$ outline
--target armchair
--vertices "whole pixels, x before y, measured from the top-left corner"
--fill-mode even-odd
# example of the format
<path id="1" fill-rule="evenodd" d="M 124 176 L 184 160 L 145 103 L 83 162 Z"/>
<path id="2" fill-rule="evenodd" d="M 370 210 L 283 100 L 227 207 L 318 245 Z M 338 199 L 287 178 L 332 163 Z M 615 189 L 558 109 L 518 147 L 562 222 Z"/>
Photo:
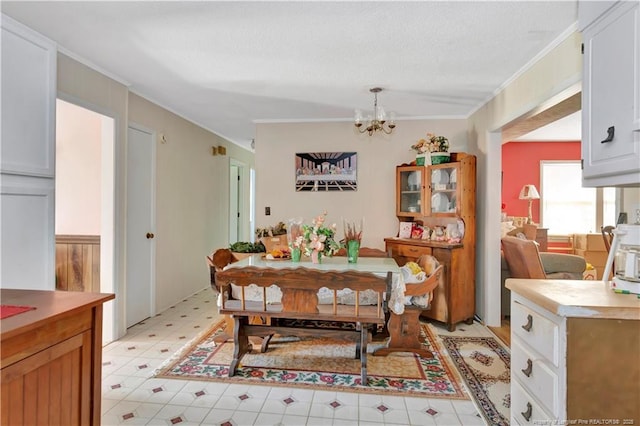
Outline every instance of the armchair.
<path id="1" fill-rule="evenodd" d="M 581 280 L 586 266 L 586 261 L 583 257 L 570 254 L 539 252 L 535 241 L 510 236 L 506 236 L 501 239 L 502 244 L 501 267 L 501 306 L 503 315 L 510 315 L 510 292 L 505 286 L 506 279 L 511 278 L 556 279 L 566 279 Z"/>

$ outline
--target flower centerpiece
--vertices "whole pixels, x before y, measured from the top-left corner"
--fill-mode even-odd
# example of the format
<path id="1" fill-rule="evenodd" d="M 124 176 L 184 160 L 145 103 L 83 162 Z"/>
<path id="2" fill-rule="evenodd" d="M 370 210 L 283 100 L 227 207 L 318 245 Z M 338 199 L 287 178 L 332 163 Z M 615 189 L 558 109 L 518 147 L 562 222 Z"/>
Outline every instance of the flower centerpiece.
<path id="1" fill-rule="evenodd" d="M 324 225 L 326 218 L 327 212 L 324 213 L 314 218 L 311 225 L 306 224 L 302 226 L 301 245 L 306 255 L 311 257 L 313 263 L 321 263 L 321 256 L 331 256 L 340 249 L 340 245 L 335 241 L 336 223 L 329 226 Z"/>
<path id="2" fill-rule="evenodd" d="M 425 159 L 427 155 L 430 156 L 430 164 L 437 164 L 449 162 L 450 155 L 448 151 L 449 149 L 449 143 L 447 138 L 443 136 L 438 136 L 432 133 L 427 133 L 426 138 L 425 139 L 421 139 L 415 144 L 410 147 L 417 153 L 416 158 L 416 165 L 425 165 Z"/>

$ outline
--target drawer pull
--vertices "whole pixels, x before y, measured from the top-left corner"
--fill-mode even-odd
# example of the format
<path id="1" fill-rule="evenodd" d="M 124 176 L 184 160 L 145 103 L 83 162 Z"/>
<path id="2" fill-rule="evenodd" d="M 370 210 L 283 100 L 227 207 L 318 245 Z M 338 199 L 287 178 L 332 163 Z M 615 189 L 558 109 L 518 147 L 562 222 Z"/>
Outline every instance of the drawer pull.
<path id="1" fill-rule="evenodd" d="M 521 412 L 521 414 L 527 422 L 529 421 L 532 415 L 532 406 L 528 401 L 527 403 L 527 409 L 525 412 Z"/>
<path id="2" fill-rule="evenodd" d="M 533 323 L 533 319 L 532 315 L 528 314 L 527 317 L 527 322 L 524 326 L 523 324 L 522 327 L 525 331 L 529 332 L 531 330 Z"/>
<path id="3" fill-rule="evenodd" d="M 530 377 L 532 372 L 532 361 L 529 359 L 527 359 L 527 368 L 521 370 L 525 376 Z"/>

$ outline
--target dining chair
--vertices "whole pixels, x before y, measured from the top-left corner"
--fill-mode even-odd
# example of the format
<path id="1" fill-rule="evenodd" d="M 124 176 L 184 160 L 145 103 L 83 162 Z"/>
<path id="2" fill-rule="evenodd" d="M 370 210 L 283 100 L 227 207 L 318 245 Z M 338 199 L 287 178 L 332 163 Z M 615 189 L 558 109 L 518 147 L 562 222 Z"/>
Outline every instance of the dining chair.
<path id="1" fill-rule="evenodd" d="M 613 232 L 615 230 L 615 226 L 601 226 L 601 231 L 607 253 L 610 251 L 614 235 Z"/>
<path id="2" fill-rule="evenodd" d="M 389 253 L 383 250 L 374 248 L 366 247 L 359 247 L 358 257 L 391 257 Z M 335 254 L 335 256 L 346 256 L 347 252 L 346 248 L 340 248 Z"/>

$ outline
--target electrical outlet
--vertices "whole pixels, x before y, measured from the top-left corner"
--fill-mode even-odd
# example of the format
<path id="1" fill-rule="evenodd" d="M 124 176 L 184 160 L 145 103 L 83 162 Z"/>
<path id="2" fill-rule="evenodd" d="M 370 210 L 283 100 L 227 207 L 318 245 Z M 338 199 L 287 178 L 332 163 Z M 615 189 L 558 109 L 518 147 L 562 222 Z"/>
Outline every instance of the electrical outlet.
<path id="1" fill-rule="evenodd" d="M 270 207 L 265 207 L 265 215 L 269 216 L 271 213 Z"/>

